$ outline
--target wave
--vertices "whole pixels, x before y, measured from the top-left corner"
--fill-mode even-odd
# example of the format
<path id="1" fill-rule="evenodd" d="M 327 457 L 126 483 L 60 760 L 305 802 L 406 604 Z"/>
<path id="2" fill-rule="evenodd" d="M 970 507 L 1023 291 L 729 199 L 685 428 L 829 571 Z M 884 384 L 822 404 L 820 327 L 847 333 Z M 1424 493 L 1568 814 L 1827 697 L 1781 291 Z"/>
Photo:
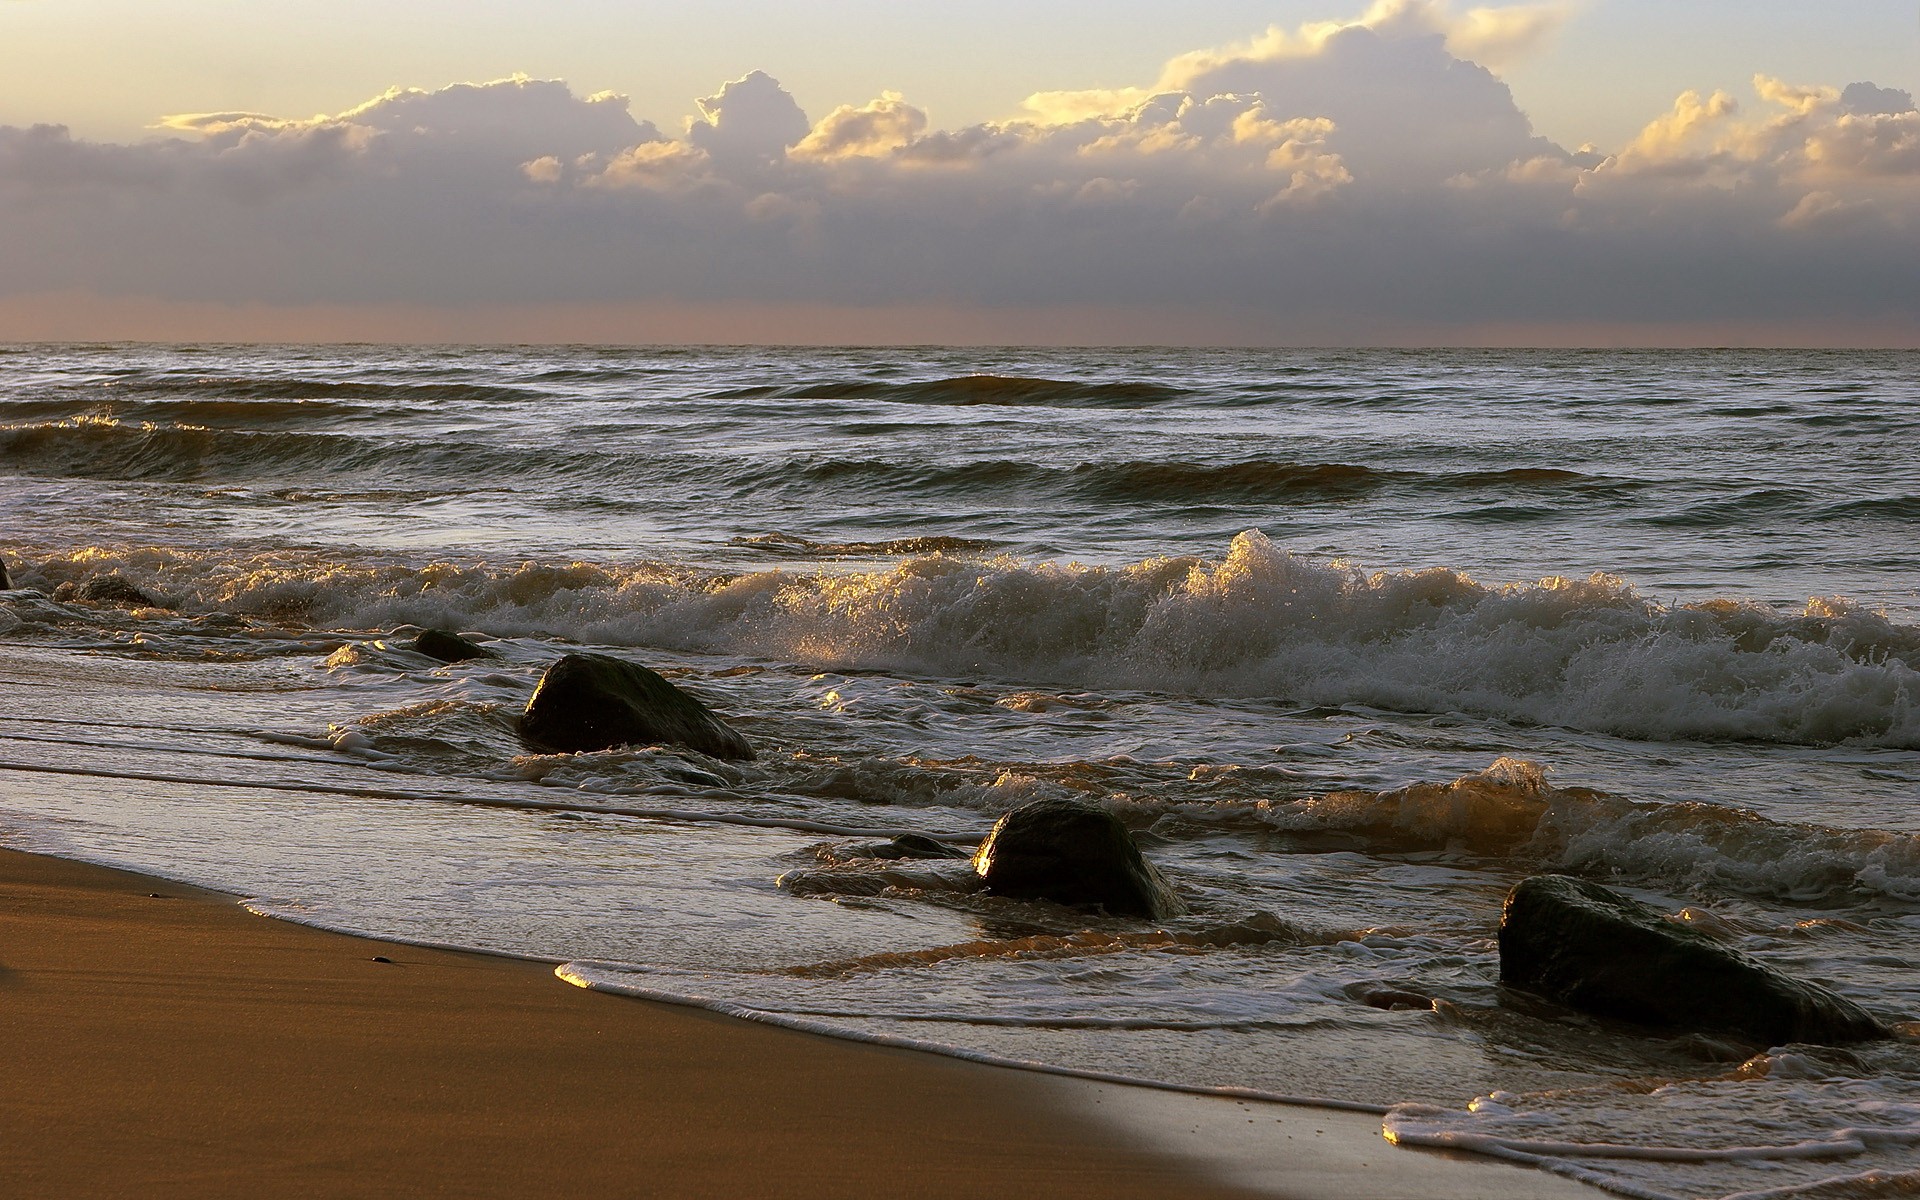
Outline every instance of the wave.
<path id="1" fill-rule="evenodd" d="M 1880 497 L 1850 501 L 1831 505 L 1820 512 L 1821 517 L 1846 519 L 1859 518 L 1906 522 L 1920 521 L 1920 494 Z"/>
<path id="2" fill-rule="evenodd" d="M 895 403 L 968 406 L 977 405 L 1124 408 L 1143 407 L 1171 401 L 1187 394 L 1184 388 L 1142 381 L 1078 381 L 985 374 L 973 374 L 904 383 L 832 380 L 730 389 L 712 394 L 712 399 L 750 399 L 783 398 L 831 400 L 854 399 Z"/>
<path id="3" fill-rule="evenodd" d="M 673 563 L 411 561 L 282 552 L 237 556 L 163 548 L 85 548 L 16 570 L 22 586 L 44 586 L 115 569 L 196 609 L 297 618 L 319 627 L 377 629 L 412 624 L 763 657 L 824 669 L 859 668 L 1092 689 L 1130 689 L 1427 713 L 1457 712 L 1653 740 L 1734 740 L 1920 748 L 1920 630 L 1841 599 L 1813 600 L 1798 614 L 1731 599 L 1667 607 L 1608 574 L 1490 587 L 1448 568 L 1378 573 L 1296 557 L 1252 530 L 1236 537 L 1222 559 L 1161 558 L 1115 567 L 935 555 L 911 557 L 889 569 L 849 573 L 772 571 L 729 574 Z"/>
<path id="4" fill-rule="evenodd" d="M 1638 486 L 1635 482 L 1546 469 L 1433 473 L 1350 464 L 1257 460 L 1232 462 L 1120 461 L 1058 467 L 1009 458 L 950 463 L 839 458 L 720 462 L 701 453 L 632 453 L 613 446 L 510 446 L 454 438 L 410 436 L 387 428 L 344 433 L 342 413 L 326 402 L 313 414 L 302 404 L 275 402 L 256 414 L 254 401 L 189 403 L 165 422 L 89 413 L 41 423 L 0 425 L 0 459 L 16 472 L 64 477 L 174 482 L 283 482 L 287 474 L 325 474 L 328 486 L 300 491 L 334 491 L 342 473 L 407 479 L 410 491 L 497 486 L 504 480 L 532 480 L 547 490 L 572 486 L 596 504 L 652 506 L 656 488 L 694 483 L 756 498 L 773 491 L 808 496 L 827 490 L 1000 501 L 1011 491 L 1094 504 L 1343 502 L 1390 490 L 1447 494 L 1557 494 L 1588 500 Z M 869 542 L 838 550 L 823 542 L 821 555 L 934 552 L 942 546 L 903 543 L 899 550 L 874 550 Z M 298 428 L 307 418 L 329 422 L 329 431 Z M 369 421 L 384 415 L 371 408 L 347 410 Z M 217 427 L 244 420 L 265 427 L 248 429 Z M 945 549 L 980 549 L 988 543 L 974 542 Z"/>
<path id="5" fill-rule="evenodd" d="M 1389 488 L 1436 492 L 1475 491 L 1503 492 L 1531 489 L 1573 489 L 1591 494 L 1634 487 L 1631 481 L 1606 480 L 1568 470 L 1537 468 L 1445 473 L 1377 468 L 1354 464 L 1253 460 L 1219 464 L 1172 461 L 1140 461 L 1084 464 L 1070 470 L 1078 492 L 1091 497 L 1118 500 L 1252 500 L 1305 497 L 1334 500 L 1364 496 Z"/>
<path id="6" fill-rule="evenodd" d="M 113 420 L 123 422 L 164 422 L 199 425 L 207 424 L 292 425 L 313 421 L 388 419 L 392 409 L 324 399 L 270 400 L 256 399 L 180 399 L 161 402 L 139 401 L 102 402 L 98 398 L 69 396 L 0 400 L 0 420 L 12 424 L 91 420 Z"/>
<path id="7" fill-rule="evenodd" d="M 466 403 L 494 403 L 553 399 L 544 391 L 497 384 L 318 379 L 289 376 L 195 376 L 166 374 L 122 376 L 99 384 L 93 401 L 123 397 L 183 396 L 191 400 L 212 401 L 229 400 L 295 402 L 322 400 L 368 400 L 385 404 L 410 403 L 451 406 Z"/>
<path id="8" fill-rule="evenodd" d="M 1801 488 L 1760 488 L 1736 496 L 1700 503 L 1675 511 L 1634 518 L 1635 523 L 1663 527 L 1686 528 L 1720 528 L 1737 525 L 1759 519 L 1773 518 L 1789 512 L 1804 511 L 1819 500 L 1817 493 Z"/>
<path id="9" fill-rule="evenodd" d="M 885 555 L 918 555 L 978 552 L 990 548 L 992 543 L 983 540 L 941 535 L 908 537 L 882 541 L 820 542 L 789 534 L 775 532 L 762 535 L 735 537 L 728 543 L 771 555 L 812 559 L 816 558 Z"/>
<path id="10" fill-rule="evenodd" d="M 888 489 L 919 494 L 940 495 L 1019 488 L 1045 488 L 1056 482 L 1064 473 L 1057 469 L 1011 460 L 985 460 L 953 464 L 829 458 L 774 462 L 744 467 L 735 475 L 740 486 L 751 488 L 791 486 L 876 489 Z"/>
<path id="11" fill-rule="evenodd" d="M 1094 502 L 1250 503 L 1307 500 L 1341 501 L 1393 490 L 1440 493 L 1560 491 L 1589 499 L 1639 488 L 1638 481 L 1608 479 L 1565 470 L 1522 468 L 1508 470 L 1434 473 L 1341 463 L 1254 459 L 1223 463 L 1135 460 L 1083 463 L 1066 468 L 1001 458 L 962 463 L 902 462 L 835 458 L 773 463 L 747 469 L 742 480 L 757 487 L 796 483 L 890 489 L 919 493 L 944 494 L 1013 489 L 1041 490 Z"/>
<path id="12" fill-rule="evenodd" d="M 563 447 L 513 448 L 442 437 L 422 439 L 391 435 L 261 429 L 222 429 L 189 423 L 134 422 L 92 415 L 48 423 L 0 426 L 0 460 L 19 473 L 81 478 L 173 482 L 285 483 L 288 475 L 315 473 L 334 486 L 345 475 L 370 476 L 385 482 L 400 477 L 415 485 L 405 490 L 446 492 L 530 477 L 546 485 L 568 482 L 601 490 L 610 482 L 663 483 L 688 470 L 687 460 L 641 458 L 614 452 Z M 694 469 L 711 472 L 711 465 L 694 461 Z"/>
<path id="13" fill-rule="evenodd" d="M 107 417 L 83 417 L 52 423 L 0 427 L 0 455 L 14 471 L 85 478 L 185 481 L 214 477 L 243 478 L 264 473 L 317 469 L 350 470 L 378 465 L 382 457 L 379 443 L 347 435 L 219 430 L 192 424 L 129 424 Z"/>
<path id="14" fill-rule="evenodd" d="M 1221 804 L 1210 814 L 1195 814 L 1193 804 L 1181 805 L 1184 816 L 1221 825 L 1251 824 L 1300 834 L 1337 833 L 1363 836 L 1371 847 L 1391 852 L 1454 849 L 1486 857 L 1515 860 L 1528 866 L 1645 880 L 1664 890 L 1699 889 L 1808 903 L 1865 895 L 1920 901 L 1920 835 L 1774 821 L 1745 810 L 1711 804 L 1637 801 L 1588 789 L 1551 787 L 1538 764 L 1502 758 L 1484 771 L 1444 783 L 1421 783 L 1383 792 L 1339 791 L 1300 800 Z"/>

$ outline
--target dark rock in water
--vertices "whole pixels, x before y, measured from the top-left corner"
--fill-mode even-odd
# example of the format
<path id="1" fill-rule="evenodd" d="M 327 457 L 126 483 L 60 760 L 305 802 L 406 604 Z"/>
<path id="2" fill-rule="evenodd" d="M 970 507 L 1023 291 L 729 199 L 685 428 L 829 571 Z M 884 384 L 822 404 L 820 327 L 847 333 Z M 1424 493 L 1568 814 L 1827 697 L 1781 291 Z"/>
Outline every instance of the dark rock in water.
<path id="1" fill-rule="evenodd" d="M 1127 828 L 1107 810 L 1080 801 L 1048 799 L 1025 804 L 1001 817 L 973 857 L 974 869 L 992 893 L 1022 898 L 1043 899 L 1070 905 L 1099 905 L 1112 914 L 1158 919 L 1185 911 L 1185 907 L 1160 872 L 1144 859 Z"/>
<path id="2" fill-rule="evenodd" d="M 1386 1011 L 1432 1010 L 1434 1002 L 1432 997 L 1420 992 L 1377 981 L 1364 981 L 1348 985 L 1342 990 L 1350 998 L 1368 1006 Z"/>
<path id="3" fill-rule="evenodd" d="M 412 649 L 420 653 L 444 662 L 452 663 L 480 658 L 498 657 L 493 651 L 465 638 L 447 631 L 428 629 L 423 631 L 413 640 Z"/>
<path id="4" fill-rule="evenodd" d="M 1663 1027 L 1740 1037 L 1770 1046 L 1793 1042 L 1836 1043 L 1888 1037 L 1888 1030 L 1867 1011 L 1829 990 L 1793 978 L 1695 930 L 1674 924 L 1653 908 L 1601 886 L 1567 876 L 1549 875 L 1525 879 L 1505 899 L 1499 935 L 1502 982 L 1590 1013 Z"/>
<path id="5" fill-rule="evenodd" d="M 902 834 L 886 842 L 854 847 L 853 851 L 863 857 L 884 860 L 911 859 L 959 859 L 973 857 L 968 851 L 933 838 L 917 834 Z"/>
<path id="6" fill-rule="evenodd" d="M 593 751 L 634 744 L 674 743 L 720 759 L 752 759 L 755 755 L 749 743 L 702 704 L 653 671 L 618 658 L 595 654 L 569 654 L 546 670 L 521 719 L 522 737 L 542 747 L 565 752 Z"/>
<path id="7" fill-rule="evenodd" d="M 0 591 L 8 590 L 12 590 L 12 586 L 4 560 L 0 560 Z"/>
<path id="8" fill-rule="evenodd" d="M 94 576 L 77 585 L 71 582 L 61 584 L 53 594 L 53 599 L 62 602 L 77 601 L 92 604 L 109 605 L 129 608 L 140 607 L 168 607 L 119 574 Z"/>

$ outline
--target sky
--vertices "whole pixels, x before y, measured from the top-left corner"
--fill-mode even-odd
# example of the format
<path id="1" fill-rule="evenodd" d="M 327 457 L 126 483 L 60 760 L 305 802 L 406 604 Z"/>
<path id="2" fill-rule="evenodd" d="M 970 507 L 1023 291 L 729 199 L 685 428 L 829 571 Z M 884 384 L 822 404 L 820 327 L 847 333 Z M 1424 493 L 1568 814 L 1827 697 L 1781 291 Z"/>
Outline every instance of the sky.
<path id="1" fill-rule="evenodd" d="M 1911 0 L 1538 0 L 1482 6 L 1438 0 L 1050 0 L 645 3 L 632 0 L 0 0 L 0 339 L 995 342 L 1246 344 L 1653 344 L 1920 345 L 1920 5 Z"/>

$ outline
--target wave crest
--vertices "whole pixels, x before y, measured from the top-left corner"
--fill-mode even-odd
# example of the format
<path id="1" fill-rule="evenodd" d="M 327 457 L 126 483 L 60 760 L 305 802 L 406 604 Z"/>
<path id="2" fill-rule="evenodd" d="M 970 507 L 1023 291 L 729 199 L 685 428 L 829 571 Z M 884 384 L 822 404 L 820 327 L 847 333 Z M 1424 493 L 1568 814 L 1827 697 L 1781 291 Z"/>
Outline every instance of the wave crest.
<path id="1" fill-rule="evenodd" d="M 1839 598 L 1812 601 L 1795 615 L 1732 599 L 1670 608 L 1645 599 L 1610 574 L 1490 587 L 1448 568 L 1373 573 L 1295 556 L 1248 531 L 1218 561 L 1171 557 L 1112 567 L 936 555 L 909 558 L 888 569 L 853 573 L 766 571 L 730 575 L 672 563 L 418 563 L 277 553 L 238 558 L 165 549 L 90 549 L 58 558 L 39 571 L 47 585 L 105 570 L 121 570 L 195 606 L 352 629 L 416 624 L 765 657 L 826 669 L 879 669 L 1085 688 L 1134 689 L 1420 712 L 1459 712 L 1645 739 L 1743 740 L 1920 748 L 1920 630 Z"/>
<path id="2" fill-rule="evenodd" d="M 1688 887 L 1805 902 L 1828 900 L 1852 893 L 1920 900 L 1920 835 L 1869 829 L 1846 829 L 1771 820 L 1749 811 L 1713 804 L 1636 801 L 1584 788 L 1553 788 L 1538 764 L 1502 757 L 1485 770 L 1447 783 L 1418 783 L 1384 792 L 1337 791 L 1301 800 L 1269 801 L 1214 812 L 1212 820 L 1230 824 L 1248 820 L 1301 835 L 1326 832 L 1361 835 L 1374 847 L 1391 851 L 1447 849 L 1556 869 L 1644 879 L 1669 889 L 1682 880 Z"/>

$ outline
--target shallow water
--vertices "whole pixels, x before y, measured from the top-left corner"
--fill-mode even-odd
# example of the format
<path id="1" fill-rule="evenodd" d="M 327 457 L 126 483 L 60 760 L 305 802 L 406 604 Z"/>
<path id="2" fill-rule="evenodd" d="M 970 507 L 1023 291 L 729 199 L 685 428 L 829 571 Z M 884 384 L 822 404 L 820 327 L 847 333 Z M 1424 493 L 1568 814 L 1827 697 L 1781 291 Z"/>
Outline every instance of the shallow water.
<path id="1" fill-rule="evenodd" d="M 1900 1021 L 1919 1014 L 1920 785 L 1919 355 L 1844 353 L 973 351 L 0 347 L 0 549 L 21 591 L 0 594 L 0 830 L 10 840 L 257 895 L 262 909 L 364 932 L 579 961 L 577 977 L 999 1056 L 1127 1076 L 1395 1105 L 1403 1133 L 1525 1154 L 1551 1143 L 1632 1143 L 1655 1158 L 1546 1154 L 1630 1194 L 1716 1196 L 1920 1166 L 1920 1053 L 1899 1041 L 1842 1055 L 1798 1047 L 1755 1057 L 1587 1021 L 1500 993 L 1492 938 L 1505 888 L 1547 868 L 1609 881 Z M 954 864 L 876 860 L 860 847 L 903 830 L 969 843 L 1011 805 L 1050 794 L 1105 802 L 1134 827 L 1194 910 L 1159 926 L 977 895 Z M 763 751 L 748 765 L 658 747 L 569 757 L 529 754 L 512 721 L 547 662 L 578 643 L 637 657 L 708 698 Z M 168 606 L 127 610 L 51 600 L 58 584 L 119 571 Z M 407 626 L 484 634 L 499 659 L 446 667 L 403 648 Z M 1739 1150 L 1704 1164 L 1665 1161 L 1663 1146 Z M 1766 1157 L 1747 1151 L 1824 1140 L 1815 1157 Z"/>

